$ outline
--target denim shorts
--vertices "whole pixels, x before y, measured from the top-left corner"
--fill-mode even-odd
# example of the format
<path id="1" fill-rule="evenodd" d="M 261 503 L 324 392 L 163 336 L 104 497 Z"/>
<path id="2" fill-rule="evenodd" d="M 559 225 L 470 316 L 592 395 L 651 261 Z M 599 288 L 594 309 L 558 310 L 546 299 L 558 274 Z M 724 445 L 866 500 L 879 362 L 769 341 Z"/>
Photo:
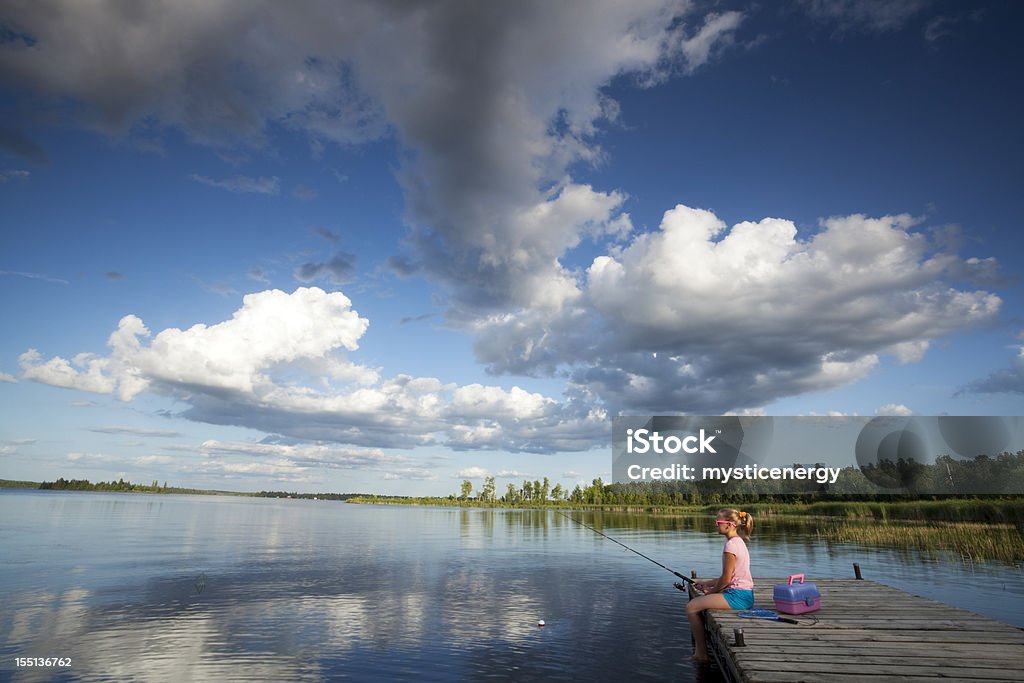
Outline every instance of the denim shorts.
<path id="1" fill-rule="evenodd" d="M 754 595 L 753 590 L 731 589 L 726 589 L 721 593 L 731 608 L 735 610 L 743 610 L 750 609 L 754 604 Z"/>

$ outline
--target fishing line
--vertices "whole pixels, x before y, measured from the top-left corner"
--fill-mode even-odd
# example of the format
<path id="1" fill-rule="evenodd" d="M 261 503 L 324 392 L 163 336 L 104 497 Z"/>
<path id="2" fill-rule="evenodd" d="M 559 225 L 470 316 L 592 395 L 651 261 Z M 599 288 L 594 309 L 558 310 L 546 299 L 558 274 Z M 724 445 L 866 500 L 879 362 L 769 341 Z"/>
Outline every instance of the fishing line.
<path id="1" fill-rule="evenodd" d="M 636 554 L 671 573 L 677 577 L 690 584 L 695 583 L 694 580 L 679 573 L 671 569 L 665 565 L 630 547 L 592 527 L 561 512 L 556 510 L 556 513 L 590 530 L 632 552 Z"/>

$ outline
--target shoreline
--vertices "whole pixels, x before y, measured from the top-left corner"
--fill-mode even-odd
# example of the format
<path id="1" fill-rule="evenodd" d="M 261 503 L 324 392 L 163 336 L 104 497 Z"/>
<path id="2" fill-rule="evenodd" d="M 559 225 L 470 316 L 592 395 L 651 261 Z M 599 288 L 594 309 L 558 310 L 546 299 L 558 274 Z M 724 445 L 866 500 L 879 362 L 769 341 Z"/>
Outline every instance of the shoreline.
<path id="1" fill-rule="evenodd" d="M 953 498 L 941 500 L 854 501 L 748 502 L 739 505 L 777 533 L 810 533 L 825 542 L 936 552 L 951 552 L 968 561 L 996 560 L 1017 567 L 1024 565 L 1024 495 L 994 499 L 973 499 Z M 221 496 L 232 498 L 267 498 L 393 506 L 420 507 L 445 510 L 508 512 L 514 511 L 591 513 L 597 517 L 595 524 L 621 526 L 653 524 L 655 528 L 700 528 L 723 504 L 662 506 L 582 503 L 574 501 L 532 501 L 509 505 L 507 501 L 483 501 L 468 499 L 395 497 L 348 494 L 289 494 L 282 492 L 246 493 L 191 489 L 139 487 L 135 489 L 83 488 L 41 488 L 24 481 L 20 487 L 7 487 L 8 481 L 0 479 L 0 489 L 39 491 L 61 493 L 128 493 Z"/>
<path id="2" fill-rule="evenodd" d="M 453 500 L 447 498 L 358 496 L 345 501 L 354 504 L 381 505 L 407 505 L 452 508 L 510 510 L 565 510 L 673 516 L 697 516 L 716 513 L 719 508 L 739 506 L 757 517 L 769 518 L 786 517 L 857 521 L 919 521 L 981 523 L 996 523 L 1024 525 L 1024 496 L 981 498 L 952 497 L 944 499 L 923 498 L 891 501 L 859 500 L 775 501 L 758 502 L 675 505 L 634 505 L 579 503 L 572 501 L 551 501 L 544 503 L 510 504 L 505 501 Z"/>
<path id="3" fill-rule="evenodd" d="M 124 481 L 91 483 L 86 480 L 65 480 L 61 478 L 54 482 L 35 482 L 0 479 L 0 489 L 162 494 L 177 494 L 323 500 L 370 505 L 404 505 L 450 508 L 506 510 L 555 510 L 667 516 L 697 516 L 716 513 L 721 507 L 739 507 L 760 518 L 816 518 L 852 521 L 911 521 L 1013 524 L 1024 530 L 1024 495 L 986 496 L 912 496 L 904 494 L 893 500 L 879 500 L 877 496 L 857 498 L 847 495 L 833 497 L 820 493 L 810 500 L 779 500 L 774 495 L 767 500 L 757 500 L 745 495 L 727 496 L 686 503 L 612 502 L 605 503 L 553 498 L 509 501 L 498 498 L 483 500 L 477 497 L 433 496 L 395 496 L 358 493 L 304 493 L 280 491 L 233 491 L 200 489 L 139 484 Z"/>

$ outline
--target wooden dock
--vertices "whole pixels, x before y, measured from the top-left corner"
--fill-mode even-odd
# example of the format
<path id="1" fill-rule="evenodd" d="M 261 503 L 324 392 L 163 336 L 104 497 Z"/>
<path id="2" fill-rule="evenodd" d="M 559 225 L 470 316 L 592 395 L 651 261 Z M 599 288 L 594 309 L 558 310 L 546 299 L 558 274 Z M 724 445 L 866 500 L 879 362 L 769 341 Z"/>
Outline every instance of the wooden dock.
<path id="1" fill-rule="evenodd" d="M 866 580 L 809 579 L 818 585 L 822 598 L 821 610 L 804 615 L 781 615 L 799 620 L 799 625 L 739 617 L 736 612 L 714 610 L 704 612 L 709 650 L 727 680 L 748 683 L 800 682 L 869 683 L 897 680 L 901 683 L 934 683 L 941 681 L 1024 681 L 1024 630 L 970 612 Z M 757 579 L 756 608 L 774 609 L 770 587 L 788 579 Z M 742 646 L 737 646 L 737 630 L 741 629 Z"/>

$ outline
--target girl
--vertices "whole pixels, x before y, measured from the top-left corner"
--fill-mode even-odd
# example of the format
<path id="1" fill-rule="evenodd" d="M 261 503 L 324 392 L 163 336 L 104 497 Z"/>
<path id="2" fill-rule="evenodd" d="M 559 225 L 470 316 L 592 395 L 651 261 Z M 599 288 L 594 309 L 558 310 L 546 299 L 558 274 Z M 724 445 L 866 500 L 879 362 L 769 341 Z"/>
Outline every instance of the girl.
<path id="1" fill-rule="evenodd" d="M 705 609 L 725 609 L 742 610 L 749 609 L 754 605 L 753 582 L 750 571 L 748 550 L 745 543 L 753 529 L 753 520 L 750 514 L 730 508 L 719 510 L 716 522 L 717 532 L 727 537 L 722 558 L 722 572 L 719 578 L 710 582 L 696 581 L 694 586 L 705 594 L 688 601 L 687 614 L 695 644 L 694 661 L 701 663 L 709 662 L 702 614 Z"/>

